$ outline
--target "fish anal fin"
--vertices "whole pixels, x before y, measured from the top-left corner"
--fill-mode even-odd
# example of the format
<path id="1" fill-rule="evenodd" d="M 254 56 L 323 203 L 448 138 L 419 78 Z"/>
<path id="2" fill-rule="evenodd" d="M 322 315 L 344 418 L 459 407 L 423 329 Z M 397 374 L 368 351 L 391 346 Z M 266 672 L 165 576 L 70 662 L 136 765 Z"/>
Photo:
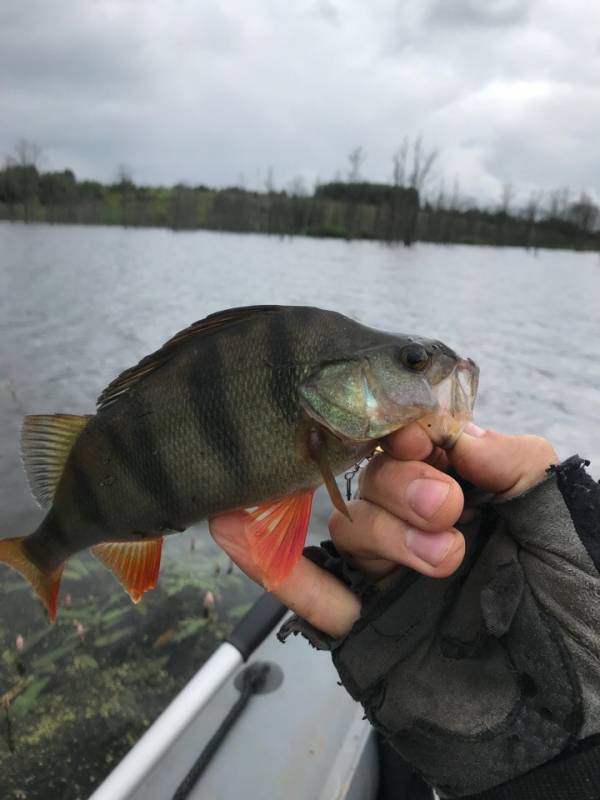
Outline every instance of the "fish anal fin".
<path id="1" fill-rule="evenodd" d="M 311 458 L 318 466 L 325 485 L 332 503 L 336 509 L 351 521 L 353 521 L 348 508 L 342 496 L 329 462 L 325 436 L 321 428 L 312 428 L 308 434 L 308 451 Z"/>
<path id="2" fill-rule="evenodd" d="M 277 587 L 290 573 L 301 556 L 307 533 L 310 517 L 314 491 L 310 490 L 300 493 L 294 494 L 277 501 L 264 504 L 247 512 L 250 518 L 246 528 L 246 533 L 252 557 L 261 571 L 264 586 L 269 591 Z"/>
<path id="3" fill-rule="evenodd" d="M 30 559 L 24 546 L 25 536 L 0 540 L 0 561 L 18 572 L 27 579 L 47 610 L 50 622 L 55 623 L 57 611 L 57 603 L 61 577 L 65 565 L 61 565 L 52 572 L 46 572 L 42 570 Z"/>
<path id="4" fill-rule="evenodd" d="M 162 537 L 137 541 L 102 543 L 91 548 L 92 554 L 113 572 L 135 604 L 142 599 L 143 594 L 157 585 L 160 567 L 163 539 Z"/>
<path id="5" fill-rule="evenodd" d="M 138 364 L 125 370 L 119 375 L 102 391 L 97 402 L 100 410 L 116 400 L 134 386 L 140 383 L 144 378 L 167 362 L 189 340 L 217 332 L 226 327 L 237 324 L 257 315 L 279 311 L 283 307 L 263 305 L 228 309 L 211 315 L 194 323 L 176 334 L 156 351 L 143 358 Z"/>
<path id="6" fill-rule="evenodd" d="M 52 415 L 31 415 L 24 418 L 21 434 L 21 450 L 23 462 L 32 493 L 40 506 L 45 507 L 51 503 L 69 454 L 76 440 L 91 418 L 90 416 L 83 416 L 60 414 Z"/>

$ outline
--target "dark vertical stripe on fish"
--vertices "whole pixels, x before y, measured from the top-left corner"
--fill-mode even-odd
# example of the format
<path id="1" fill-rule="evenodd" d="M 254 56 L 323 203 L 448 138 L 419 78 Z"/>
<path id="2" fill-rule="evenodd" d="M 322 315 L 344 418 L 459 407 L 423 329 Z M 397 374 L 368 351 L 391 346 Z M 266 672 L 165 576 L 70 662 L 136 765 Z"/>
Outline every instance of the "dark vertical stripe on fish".
<path id="1" fill-rule="evenodd" d="M 151 422 L 152 414 L 135 413 L 131 415 L 132 422 L 127 429 L 127 436 L 122 436 L 116 426 L 108 425 L 104 431 L 113 452 L 125 471 L 143 492 L 153 499 L 157 507 L 172 516 L 176 515 L 180 505 L 179 492 L 166 467 L 159 443 L 154 435 Z M 119 401 L 125 402 L 125 397 Z"/>
<path id="2" fill-rule="evenodd" d="M 293 371 L 295 358 L 291 333 L 287 325 L 283 314 L 272 314 L 269 318 L 266 333 L 267 340 L 266 345 L 269 356 L 267 360 L 271 368 L 270 373 L 270 390 L 274 405 L 278 408 L 286 420 L 289 418 L 291 410 L 288 394 L 286 390 L 289 380 L 289 373 Z"/>
<path id="3" fill-rule="evenodd" d="M 194 360 L 191 365 L 189 376 L 190 395 L 195 411 L 195 418 L 202 438 L 225 469 L 236 480 L 237 488 L 245 488 L 251 480 L 249 454 L 238 431 L 238 423 L 227 396 L 225 381 L 225 369 L 219 348 L 218 337 L 209 335 L 204 342 L 201 359 Z"/>

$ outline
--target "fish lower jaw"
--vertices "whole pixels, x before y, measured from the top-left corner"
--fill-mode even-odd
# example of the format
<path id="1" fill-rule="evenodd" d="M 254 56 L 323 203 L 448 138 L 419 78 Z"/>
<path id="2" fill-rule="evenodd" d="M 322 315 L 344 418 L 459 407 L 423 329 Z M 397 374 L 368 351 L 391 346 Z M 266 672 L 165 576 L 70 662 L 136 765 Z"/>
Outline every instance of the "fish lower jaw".
<path id="1" fill-rule="evenodd" d="M 445 450 L 451 449 L 459 438 L 466 425 L 471 419 L 471 414 L 455 415 L 448 413 L 433 412 L 424 416 L 416 422 L 423 429 L 434 445 L 440 447 Z"/>

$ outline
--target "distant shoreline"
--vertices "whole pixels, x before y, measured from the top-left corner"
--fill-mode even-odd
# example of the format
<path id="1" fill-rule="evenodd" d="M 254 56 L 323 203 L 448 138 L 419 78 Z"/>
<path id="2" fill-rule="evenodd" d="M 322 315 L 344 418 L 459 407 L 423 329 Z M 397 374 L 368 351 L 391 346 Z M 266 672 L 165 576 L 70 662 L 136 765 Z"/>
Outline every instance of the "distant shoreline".
<path id="1" fill-rule="evenodd" d="M 283 239 L 291 239 L 298 238 L 345 241 L 349 244 L 353 242 L 362 242 L 379 243 L 385 246 L 399 246 L 380 239 L 367 238 L 355 239 L 348 239 L 338 236 L 319 236 L 302 233 L 268 233 L 260 231 L 246 231 L 224 230 L 200 227 L 176 230 L 164 225 L 139 225 L 133 226 L 116 223 L 77 222 L 38 220 L 33 220 L 27 223 L 22 219 L 8 219 L 0 216 L 0 223 L 23 226 L 47 226 L 118 228 L 126 230 L 139 230 L 169 231 L 174 234 L 183 233 L 228 233 L 241 236 L 249 235 L 277 237 Z M 523 249 L 523 244 L 509 244 L 499 245 L 493 242 L 475 241 L 437 241 L 425 239 L 416 239 L 413 244 L 433 244 L 443 246 L 488 247 L 493 248 L 502 247 L 508 249 Z M 536 245 L 535 247 L 525 248 L 534 252 L 543 251 L 565 251 L 585 253 L 600 252 L 600 246 L 576 247 L 565 245 Z"/>
<path id="2" fill-rule="evenodd" d="M 538 209 L 530 209 L 520 214 L 453 205 L 453 201 L 423 202 L 414 188 L 366 182 L 334 182 L 317 186 L 313 194 L 289 194 L 284 191 L 255 192 L 236 187 L 218 190 L 203 186 L 193 187 L 179 185 L 172 188 L 137 186 L 128 180 L 106 185 L 91 181 L 78 182 L 72 172 L 38 173 L 35 167 L 12 167 L 0 172 L 0 219 L 7 221 L 166 228 L 177 231 L 204 230 L 377 241 L 408 246 L 417 241 L 445 244 L 464 244 L 595 251 L 600 250 L 600 232 L 597 228 L 598 209 L 589 202 L 566 203 L 545 214 Z"/>

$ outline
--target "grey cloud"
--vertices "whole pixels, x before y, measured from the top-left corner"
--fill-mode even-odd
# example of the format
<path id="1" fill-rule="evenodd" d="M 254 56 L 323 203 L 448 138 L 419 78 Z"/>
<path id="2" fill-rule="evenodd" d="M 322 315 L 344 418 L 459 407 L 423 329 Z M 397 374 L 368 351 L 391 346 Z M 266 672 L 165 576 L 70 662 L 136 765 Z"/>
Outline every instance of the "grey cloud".
<path id="1" fill-rule="evenodd" d="M 338 169 L 347 172 L 347 154 L 359 143 L 369 153 L 362 172 L 367 179 L 390 179 L 392 154 L 405 136 L 423 135 L 428 147 L 440 147 L 439 169 L 449 186 L 457 174 L 464 192 L 487 200 L 496 196 L 503 181 L 510 178 L 522 194 L 532 185 L 600 185 L 595 159 L 600 125 L 600 60 L 597 56 L 597 33 L 600 16 L 585 0 L 571 0 L 568 7 L 546 0 L 533 3 L 456 1 L 437 2 L 429 9 L 419 0 L 344 0 L 303 0 L 285 5 L 278 0 L 181 0 L 175 2 L 115 0 L 78 3 L 73 0 L 24 0 L 0 5 L 0 157 L 11 151 L 18 137 L 27 136 L 43 146 L 47 168 L 73 167 L 79 176 L 113 180 L 119 162 L 129 164 L 137 182 L 232 184 L 243 172 L 248 187 L 263 185 L 267 168 L 272 165 L 278 187 L 300 173 L 308 180 L 331 178 Z"/>
<path id="2" fill-rule="evenodd" d="M 14 13 L 7 15 L 5 7 L 0 15 L 0 72 L 6 85 L 11 92 L 45 96 L 57 95 L 62 98 L 67 94 L 74 100 L 81 102 L 80 94 L 87 95 L 90 100 L 109 98 L 124 95 L 130 98 L 132 91 L 152 80 L 153 66 L 140 57 L 143 52 L 143 39 L 134 31 L 129 30 L 115 20 L 105 20 L 84 10 L 73 18 L 66 3 L 24 2 L 20 17 Z"/>
<path id="3" fill-rule="evenodd" d="M 487 169 L 504 180 L 518 184 L 527 175 L 527 184 L 531 189 L 538 188 L 548 191 L 558 188 L 556 177 L 562 176 L 561 185 L 568 186 L 575 195 L 589 187 L 597 196 L 600 185 L 600 163 L 594 150 L 589 145 L 589 131 L 600 129 L 600 109 L 595 94 L 588 89 L 565 85 L 557 88 L 552 94 L 534 101 L 519 119 L 517 124 L 498 131 L 492 139 L 491 148 L 484 164 Z M 583 107 L 587 109 L 585 120 L 581 117 L 580 111 Z M 557 119 L 561 119 L 560 125 L 556 126 Z"/>
<path id="4" fill-rule="evenodd" d="M 498 27 L 502 28 L 515 26 L 523 22 L 528 18 L 533 0 L 478 0 L 435 0 L 429 11 L 428 19 L 429 23 L 450 27 Z"/>
<path id="5" fill-rule="evenodd" d="M 314 12 L 320 17 L 331 23 L 336 24 L 340 21 L 340 14 L 339 9 L 332 0 L 315 0 L 314 7 Z"/>

